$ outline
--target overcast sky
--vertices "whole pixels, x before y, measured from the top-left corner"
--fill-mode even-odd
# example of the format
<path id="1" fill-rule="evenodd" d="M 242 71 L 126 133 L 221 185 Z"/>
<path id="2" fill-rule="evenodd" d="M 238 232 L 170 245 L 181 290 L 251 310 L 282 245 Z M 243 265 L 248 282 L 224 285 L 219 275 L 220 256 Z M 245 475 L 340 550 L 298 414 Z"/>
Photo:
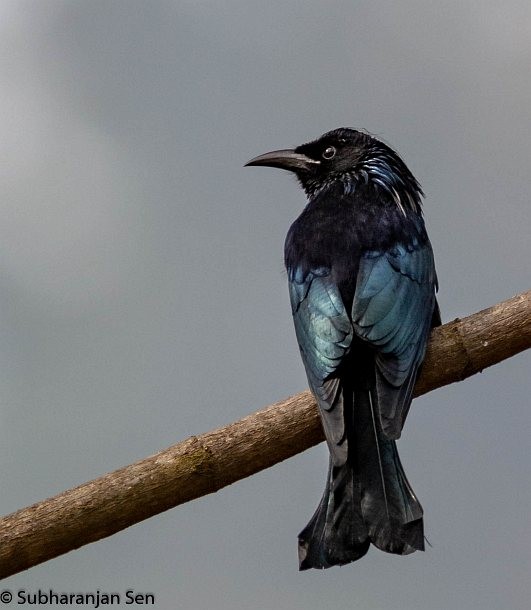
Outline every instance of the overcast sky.
<path id="1" fill-rule="evenodd" d="M 330 2 L 271 0 L 91 1 L 3 0 L 0 5 L 0 206 L 0 510 L 8 513 L 139 459 L 192 435 L 223 425 L 307 387 L 292 325 L 282 261 L 285 232 L 305 203 L 295 180 L 281 171 L 241 167 L 249 158 L 272 149 L 295 146 L 341 125 L 368 129 L 398 150 L 426 190 L 425 215 L 436 256 L 443 321 L 466 315 L 530 288 L 531 4 L 524 0 L 424 2 L 420 0 Z M 298 573 L 296 536 L 314 512 L 324 485 L 328 457 L 323 445 L 253 477 L 6 580 L 0 589 L 154 592 L 157 608 L 427 610 L 527 610 L 531 596 L 530 353 L 517 356 L 469 380 L 414 401 L 399 448 L 407 474 L 425 509 L 425 529 L 432 546 L 407 558 L 373 550 L 360 562 L 326 571 Z"/>

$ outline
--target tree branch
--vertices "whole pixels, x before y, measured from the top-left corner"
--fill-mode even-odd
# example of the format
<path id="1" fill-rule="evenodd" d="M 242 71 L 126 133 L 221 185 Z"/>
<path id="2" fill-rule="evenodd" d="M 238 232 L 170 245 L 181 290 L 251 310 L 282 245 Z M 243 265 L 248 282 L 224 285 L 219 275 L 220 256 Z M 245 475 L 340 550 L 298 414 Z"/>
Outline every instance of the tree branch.
<path id="1" fill-rule="evenodd" d="M 275 404 L 220 429 L 187 439 L 161 452 L 0 519 L 0 578 L 6 577 L 84 545 L 103 538 L 168 509 L 215 491 L 294 455 L 322 441 L 323 436 L 317 411 L 311 394 L 307 391 Z M 436 329 L 432 333 L 422 372 L 415 388 L 416 396 L 468 377 L 531 346 L 531 290 L 461 320 L 457 319 Z"/>

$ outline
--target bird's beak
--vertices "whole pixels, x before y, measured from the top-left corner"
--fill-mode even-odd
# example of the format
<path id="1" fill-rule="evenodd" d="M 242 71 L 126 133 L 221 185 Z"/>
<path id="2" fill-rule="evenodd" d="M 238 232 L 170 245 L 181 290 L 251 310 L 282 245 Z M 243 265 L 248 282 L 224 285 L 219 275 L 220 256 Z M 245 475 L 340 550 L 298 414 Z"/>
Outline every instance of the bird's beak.
<path id="1" fill-rule="evenodd" d="M 284 149 L 270 152 L 257 156 L 246 163 L 245 166 L 267 166 L 274 167 L 296 172 L 301 171 L 310 171 L 321 163 L 303 154 L 298 153 L 291 149 Z"/>

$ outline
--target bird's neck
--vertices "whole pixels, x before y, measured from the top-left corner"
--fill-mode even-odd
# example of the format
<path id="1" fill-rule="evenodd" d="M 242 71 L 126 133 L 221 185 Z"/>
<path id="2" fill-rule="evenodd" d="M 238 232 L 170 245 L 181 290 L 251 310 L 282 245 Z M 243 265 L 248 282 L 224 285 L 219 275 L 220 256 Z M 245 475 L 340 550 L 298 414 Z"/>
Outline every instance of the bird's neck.
<path id="1" fill-rule="evenodd" d="M 422 216 L 421 200 L 423 195 L 420 185 L 402 161 L 386 155 L 369 154 L 356 168 L 348 171 L 331 172 L 324 176 L 300 175 L 299 180 L 308 198 L 309 203 L 329 196 L 336 197 L 341 192 L 346 197 L 355 196 L 358 191 L 371 191 L 373 197 L 383 203 L 392 202 L 400 211 L 405 218 L 409 212 Z"/>

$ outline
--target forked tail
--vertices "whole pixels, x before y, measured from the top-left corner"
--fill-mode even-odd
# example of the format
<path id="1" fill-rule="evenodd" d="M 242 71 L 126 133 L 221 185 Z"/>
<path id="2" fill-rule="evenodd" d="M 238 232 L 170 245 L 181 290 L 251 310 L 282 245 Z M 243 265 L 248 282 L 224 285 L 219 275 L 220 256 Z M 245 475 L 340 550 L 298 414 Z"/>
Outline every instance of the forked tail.
<path id="1" fill-rule="evenodd" d="M 376 392 L 368 390 L 355 390 L 353 394 L 352 419 L 346 423 L 348 446 L 347 460 L 338 465 L 332 448 L 326 486 L 321 502 L 309 523 L 299 535 L 299 564 L 301 570 L 312 568 L 325 568 L 354 561 L 366 554 L 371 543 L 380 549 L 390 553 L 405 555 L 424 548 L 422 508 L 411 488 L 401 465 L 395 441 L 385 438 L 382 432 L 376 407 Z"/>

